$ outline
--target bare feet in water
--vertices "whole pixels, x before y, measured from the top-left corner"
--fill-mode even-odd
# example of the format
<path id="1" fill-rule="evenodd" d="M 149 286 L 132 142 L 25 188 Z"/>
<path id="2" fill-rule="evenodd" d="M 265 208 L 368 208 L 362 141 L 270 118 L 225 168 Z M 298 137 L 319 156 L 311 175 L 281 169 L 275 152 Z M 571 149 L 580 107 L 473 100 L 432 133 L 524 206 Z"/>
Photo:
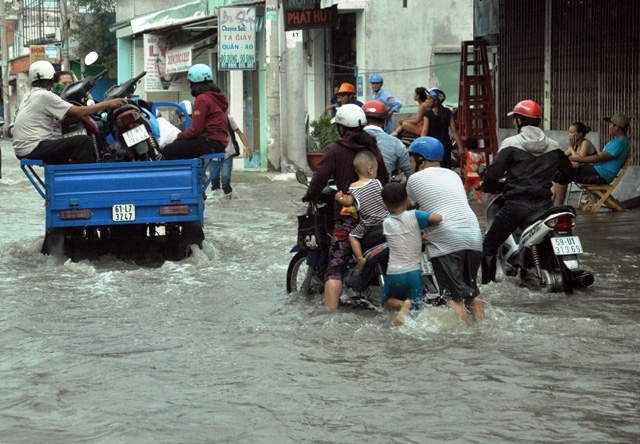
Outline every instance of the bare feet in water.
<path id="1" fill-rule="evenodd" d="M 411 301 L 412 300 L 408 299 L 404 301 L 404 302 L 395 319 L 395 324 L 399 326 L 404 324 L 405 318 L 409 311 L 411 307 Z"/>

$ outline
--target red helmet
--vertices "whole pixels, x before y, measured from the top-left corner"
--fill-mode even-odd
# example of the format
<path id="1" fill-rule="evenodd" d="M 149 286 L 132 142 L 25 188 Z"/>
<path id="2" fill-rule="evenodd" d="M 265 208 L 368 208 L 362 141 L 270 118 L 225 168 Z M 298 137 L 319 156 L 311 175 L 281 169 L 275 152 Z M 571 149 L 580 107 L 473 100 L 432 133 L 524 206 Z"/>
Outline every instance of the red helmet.
<path id="1" fill-rule="evenodd" d="M 387 110 L 385 105 L 381 102 L 377 100 L 371 100 L 366 102 L 361 106 L 366 116 L 376 118 L 383 119 L 387 117 Z"/>
<path id="2" fill-rule="evenodd" d="M 523 100 L 515 105 L 514 110 L 506 115 L 511 116 L 516 114 L 531 118 L 542 119 L 542 112 L 540 107 L 535 101 L 531 100 Z"/>

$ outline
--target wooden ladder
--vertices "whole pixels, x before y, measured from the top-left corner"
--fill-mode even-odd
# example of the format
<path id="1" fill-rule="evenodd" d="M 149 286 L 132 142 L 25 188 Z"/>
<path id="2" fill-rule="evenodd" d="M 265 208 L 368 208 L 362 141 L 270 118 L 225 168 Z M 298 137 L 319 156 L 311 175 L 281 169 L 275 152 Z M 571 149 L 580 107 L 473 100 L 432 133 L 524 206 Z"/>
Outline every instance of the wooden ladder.
<path id="1" fill-rule="evenodd" d="M 474 137 L 479 143 L 479 151 L 495 155 L 498 149 L 496 121 L 495 102 L 488 62 L 487 47 L 486 42 L 481 39 L 462 41 L 461 50 L 460 87 L 459 94 L 458 119 L 459 131 L 462 142 Z"/>

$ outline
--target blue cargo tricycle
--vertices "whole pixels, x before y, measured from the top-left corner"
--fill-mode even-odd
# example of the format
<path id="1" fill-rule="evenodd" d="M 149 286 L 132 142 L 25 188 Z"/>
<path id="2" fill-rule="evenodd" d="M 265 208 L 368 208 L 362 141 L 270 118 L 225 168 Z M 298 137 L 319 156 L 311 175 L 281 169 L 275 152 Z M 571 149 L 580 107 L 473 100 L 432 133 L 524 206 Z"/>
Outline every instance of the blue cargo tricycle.
<path id="1" fill-rule="evenodd" d="M 181 260 L 190 253 L 192 244 L 202 248 L 205 192 L 224 158 L 224 153 L 207 155 L 194 159 L 84 164 L 49 165 L 37 160 L 21 160 L 21 168 L 46 203 L 46 232 L 41 252 L 45 254 L 65 254 L 74 261 L 109 254 L 134 257 L 156 255 L 158 259 Z M 36 172 L 35 167 L 44 168 L 44 179 Z M 206 173 L 213 164 L 213 172 L 208 178 Z"/>

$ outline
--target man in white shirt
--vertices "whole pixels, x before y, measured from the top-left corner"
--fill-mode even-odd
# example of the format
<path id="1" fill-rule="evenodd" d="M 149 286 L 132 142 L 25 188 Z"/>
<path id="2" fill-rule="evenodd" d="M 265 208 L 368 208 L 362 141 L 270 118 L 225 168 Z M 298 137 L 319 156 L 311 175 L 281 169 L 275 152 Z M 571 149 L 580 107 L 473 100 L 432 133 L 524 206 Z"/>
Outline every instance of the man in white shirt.
<path id="1" fill-rule="evenodd" d="M 431 137 L 418 137 L 408 149 L 414 171 L 407 183 L 407 193 L 412 202 L 425 212 L 441 214 L 443 218 L 442 223 L 427 228 L 425 233 L 428 239 L 427 249 L 432 262 L 442 297 L 449 307 L 453 308 L 464 322 L 468 323 L 467 309 L 476 321 L 484 317 L 483 303 L 477 284 L 477 277 L 482 255 L 482 235 L 477 218 L 469 206 L 467 197 L 460 177 L 449 169 L 441 168 L 440 163 L 444 154 L 444 147 L 440 141 Z"/>
<path id="2" fill-rule="evenodd" d="M 24 97 L 18 109 L 13 132 L 14 137 L 13 148 L 18 159 L 39 159 L 50 164 L 81 163 L 91 163 L 96 161 L 96 155 L 92 139 L 87 136 L 77 136 L 59 139 L 53 139 L 53 129 L 54 119 L 61 121 L 68 116 L 79 118 L 85 116 L 92 115 L 104 110 L 120 107 L 127 103 L 125 99 L 115 99 L 88 106 L 76 106 L 63 100 L 51 91 L 54 84 L 55 70 L 49 62 L 43 61 L 37 61 L 32 64 L 28 73 L 32 88 Z"/>

